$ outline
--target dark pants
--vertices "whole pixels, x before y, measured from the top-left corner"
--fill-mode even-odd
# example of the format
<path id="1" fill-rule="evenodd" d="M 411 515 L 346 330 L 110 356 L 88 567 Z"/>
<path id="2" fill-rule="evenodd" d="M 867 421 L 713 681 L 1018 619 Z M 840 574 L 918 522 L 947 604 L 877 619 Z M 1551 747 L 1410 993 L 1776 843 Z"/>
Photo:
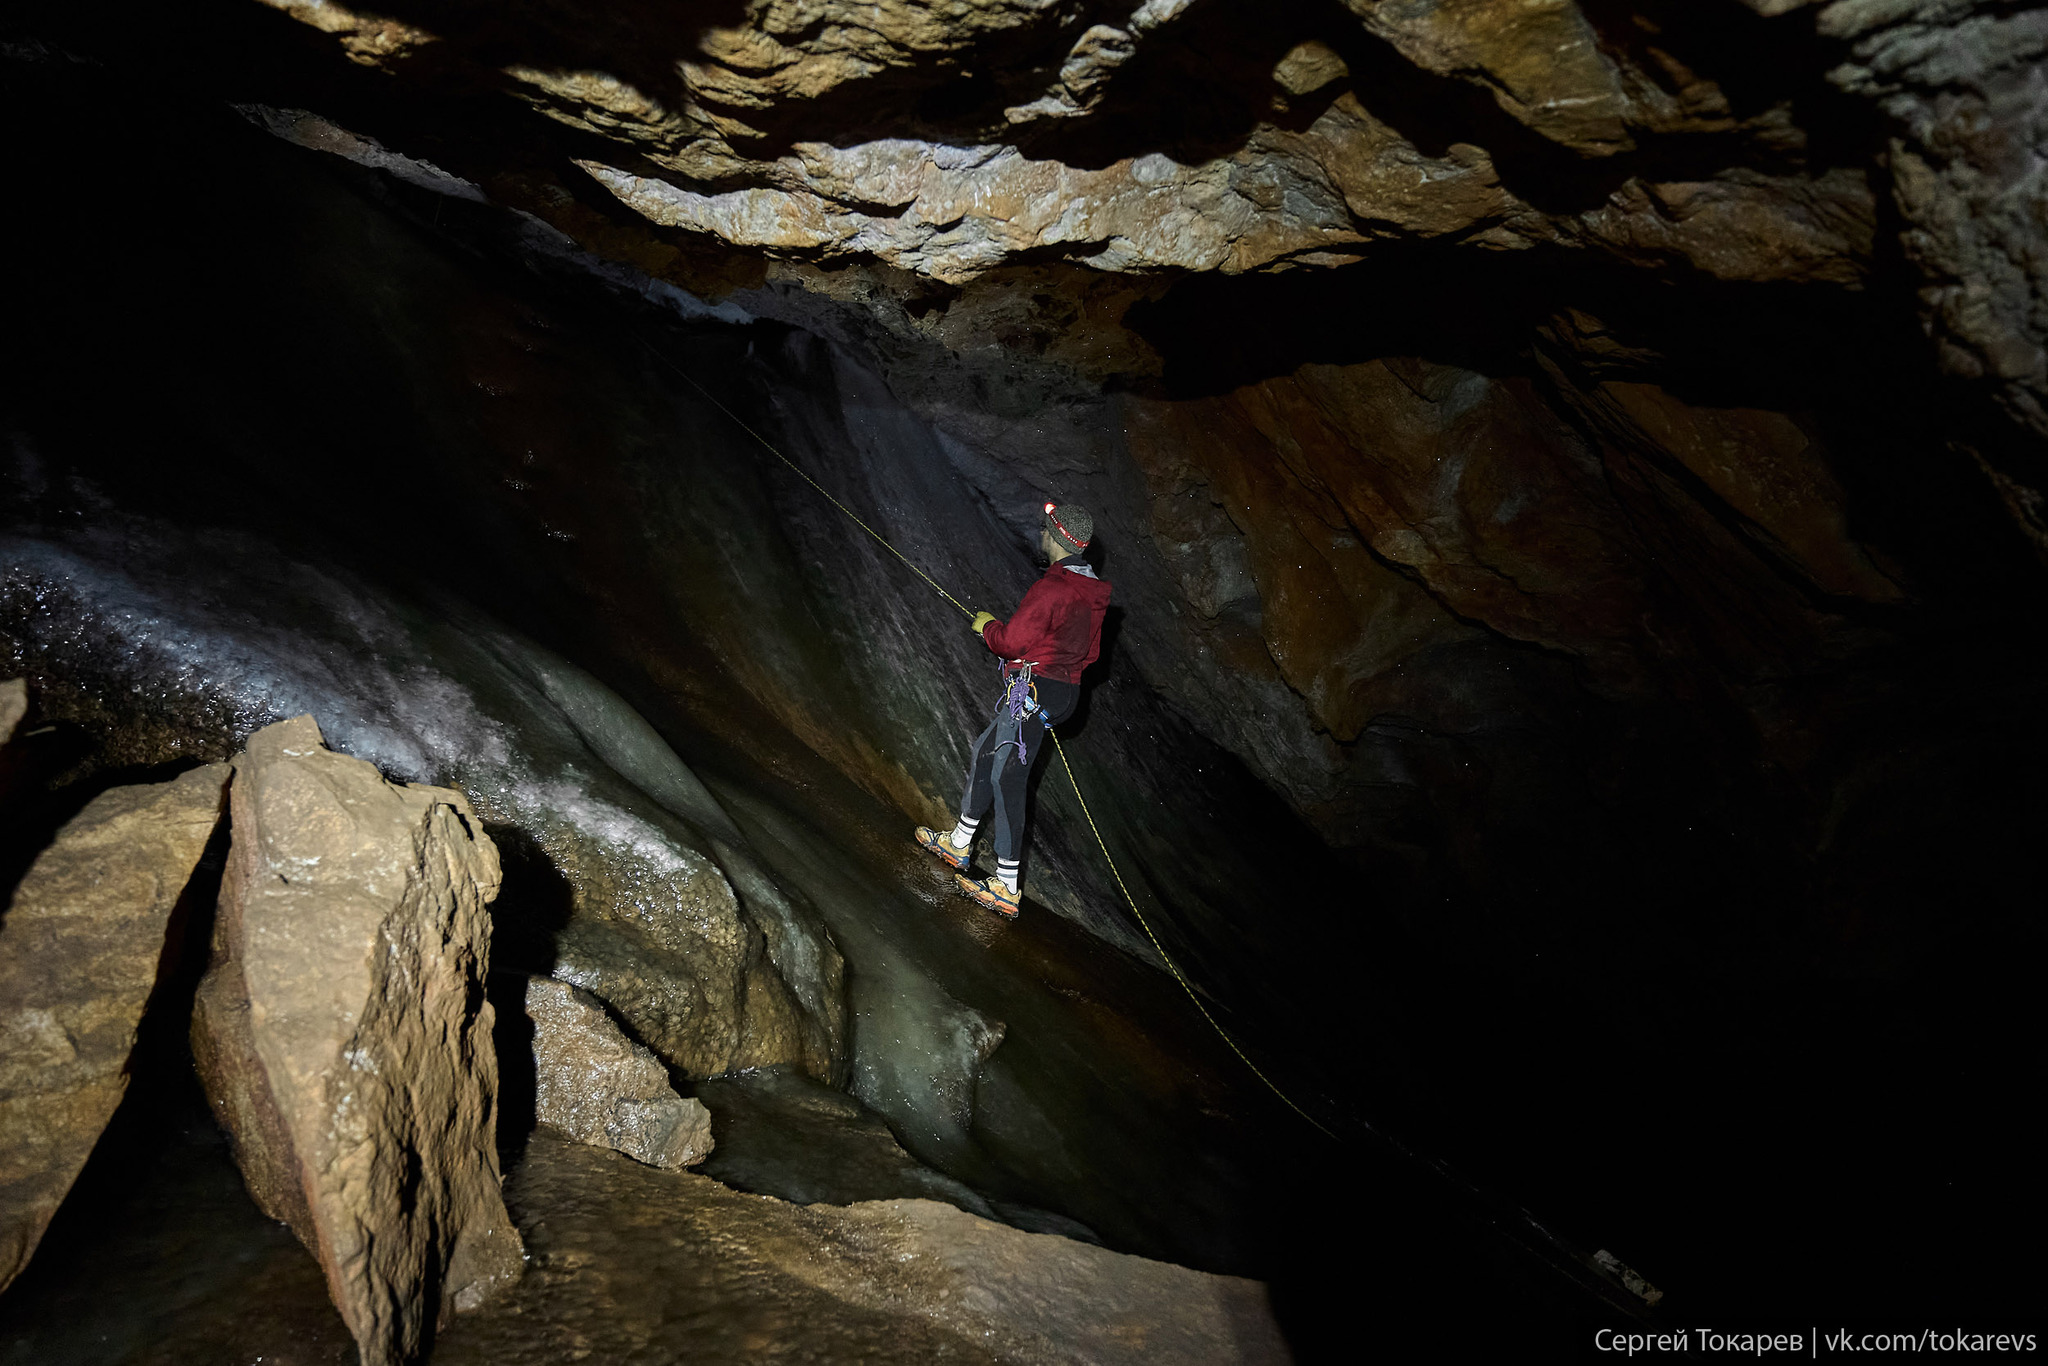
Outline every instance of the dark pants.
<path id="1" fill-rule="evenodd" d="M 1021 859 L 1026 809 L 1026 789 L 1030 766 L 1037 762 L 1042 747 L 1051 743 L 1044 724 L 1060 725 L 1073 713 L 1079 697 L 1079 685 L 1042 678 L 1035 681 L 1041 710 L 1031 716 L 1019 730 L 1025 752 L 1020 762 L 1017 745 L 998 742 L 998 733 L 1006 716 L 999 703 L 996 717 L 978 738 L 961 805 L 961 814 L 971 820 L 979 820 L 994 806 L 997 859 L 1014 863 Z"/>

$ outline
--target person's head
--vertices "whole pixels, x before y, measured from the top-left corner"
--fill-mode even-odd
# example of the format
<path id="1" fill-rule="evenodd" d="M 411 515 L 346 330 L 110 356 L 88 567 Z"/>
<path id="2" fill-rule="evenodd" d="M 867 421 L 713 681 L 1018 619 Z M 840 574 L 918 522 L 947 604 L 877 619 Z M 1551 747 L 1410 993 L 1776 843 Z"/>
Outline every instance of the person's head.
<path id="1" fill-rule="evenodd" d="M 1057 563 L 1062 559 L 1081 554 L 1093 538 L 1094 528 L 1092 516 L 1085 508 L 1073 503 L 1058 504 L 1049 501 L 1043 505 L 1044 517 L 1041 529 L 1040 546 L 1050 562 Z"/>

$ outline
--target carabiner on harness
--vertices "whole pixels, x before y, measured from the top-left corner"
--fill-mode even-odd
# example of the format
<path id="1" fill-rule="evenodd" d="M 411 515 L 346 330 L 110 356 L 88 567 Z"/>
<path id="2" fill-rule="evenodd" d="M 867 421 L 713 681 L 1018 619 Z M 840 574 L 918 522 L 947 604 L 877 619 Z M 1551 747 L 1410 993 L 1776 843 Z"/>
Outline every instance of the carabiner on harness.
<path id="1" fill-rule="evenodd" d="M 1015 746 L 1019 765 L 1028 766 L 1028 752 L 1023 736 L 1023 723 L 1042 709 L 1036 697 L 1032 663 L 1028 661 L 1016 661 L 1016 670 L 1013 674 L 1008 663 L 1003 665 L 1006 682 L 1005 692 L 998 710 L 998 751 L 1005 746 Z"/>

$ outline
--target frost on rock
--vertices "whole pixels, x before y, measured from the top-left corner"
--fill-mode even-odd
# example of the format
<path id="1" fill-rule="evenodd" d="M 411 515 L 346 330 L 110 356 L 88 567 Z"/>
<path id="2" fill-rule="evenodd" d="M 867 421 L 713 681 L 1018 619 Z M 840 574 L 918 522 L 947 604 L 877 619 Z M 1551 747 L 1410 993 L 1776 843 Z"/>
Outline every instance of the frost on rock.
<path id="1" fill-rule="evenodd" d="M 9 537 L 0 589 L 31 665 L 59 678 L 84 679 L 139 701 L 132 720 L 107 738 L 109 752 L 138 763 L 189 753 L 224 759 L 253 731 L 289 716 L 314 715 L 333 749 L 368 761 L 392 779 L 459 787 L 488 826 L 516 830 L 569 886 L 568 922 L 546 930 L 548 961 L 513 965 L 554 974 L 603 998 L 664 1061 L 695 1077 L 781 1062 L 836 1081 L 844 1050 L 843 970 L 836 946 L 808 906 L 779 893 L 715 801 L 649 723 L 595 678 L 450 598 L 418 608 L 338 572 L 286 561 L 258 542 L 231 536 L 205 538 L 138 521 L 77 537 Z"/>

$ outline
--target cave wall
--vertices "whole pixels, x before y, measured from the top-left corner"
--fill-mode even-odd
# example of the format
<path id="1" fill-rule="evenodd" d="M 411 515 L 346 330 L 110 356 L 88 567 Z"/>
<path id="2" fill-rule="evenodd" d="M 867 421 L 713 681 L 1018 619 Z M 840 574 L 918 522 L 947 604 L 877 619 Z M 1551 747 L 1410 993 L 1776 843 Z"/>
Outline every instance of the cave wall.
<path id="1" fill-rule="evenodd" d="M 1397 1122 L 1515 1191 L 1642 1240 L 1699 1282 L 1734 1276 L 1705 1228 L 1729 1200 L 1784 1236 L 1814 1235 L 1903 1153 L 1937 1154 L 1908 1181 L 1932 1228 L 1974 1236 L 1985 1216 L 1933 1188 L 1962 1147 L 2005 1131 L 1995 1100 L 1964 1134 L 1928 1121 L 1871 1145 L 1852 1101 L 1881 1076 L 1991 1083 L 2023 1064 L 1971 1040 L 2019 1038 L 2039 821 L 2038 567 L 1954 432 L 1902 286 L 1849 291 L 1883 256 L 1868 234 L 1778 274 L 1632 247 L 1617 260 L 1689 267 L 1635 278 L 1584 263 L 1585 225 L 1494 255 L 1461 239 L 1234 280 L 1119 273 L 1031 255 L 963 280 L 808 248 L 785 257 L 718 256 L 576 191 L 513 193 L 478 114 L 407 142 L 409 100 L 332 77 L 313 85 L 391 145 L 269 106 L 231 114 L 210 97 L 253 94 L 217 59 L 207 100 L 175 105 L 121 67 L 83 75 L 48 48 L 30 54 L 13 107 L 39 194 L 11 366 L 9 515 L 18 536 L 145 577 L 153 591 L 291 616 L 299 561 L 334 562 L 457 623 L 426 585 L 582 665 L 684 751 L 788 732 L 907 821 L 943 814 L 992 675 L 955 614 L 677 375 L 694 377 L 969 604 L 1002 610 L 1033 576 L 1025 552 L 1043 496 L 1092 506 L 1121 612 L 1071 750 L 1098 817 L 1166 943 L 1319 1111 Z M 225 743 L 251 725 L 207 669 L 63 657 L 33 625 L 51 603 L 49 562 L 10 557 L 10 652 L 42 684 L 79 671 L 124 687 L 74 689 L 69 720 L 157 761 L 202 732 Z M 1146 954 L 1056 773 L 1040 782 L 1031 894 L 1115 946 Z M 156 118 L 118 183 L 153 212 L 149 236 L 70 192 L 81 155 L 121 142 Z M 1689 1098 L 1742 1087 L 1781 1122 L 1700 1116 Z M 1786 1168 L 1827 1173 L 1809 1204 L 1771 1208 Z M 1612 126 L 1538 134 L 1614 161 Z M 1650 1198 L 1614 1154 L 1640 1154 Z M 239 604 L 237 578 L 277 580 Z"/>

